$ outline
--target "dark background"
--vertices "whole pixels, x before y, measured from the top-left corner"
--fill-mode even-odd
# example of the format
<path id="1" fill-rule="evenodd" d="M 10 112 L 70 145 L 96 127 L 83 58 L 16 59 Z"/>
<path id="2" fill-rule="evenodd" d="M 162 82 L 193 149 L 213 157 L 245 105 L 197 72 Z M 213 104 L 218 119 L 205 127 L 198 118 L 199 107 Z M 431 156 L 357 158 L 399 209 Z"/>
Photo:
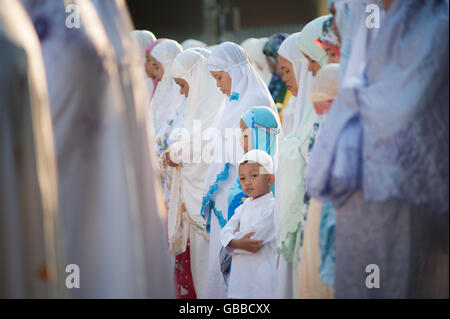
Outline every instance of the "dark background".
<path id="1" fill-rule="evenodd" d="M 324 13 L 324 4 L 326 10 L 326 0 L 186 0 L 126 0 L 136 29 L 150 30 L 158 37 L 165 37 L 174 39 L 181 42 L 187 38 L 195 38 L 211 44 L 226 40 L 241 41 L 250 34 L 258 36 L 268 36 L 275 32 L 292 32 L 299 31 L 304 24 L 318 16 Z"/>

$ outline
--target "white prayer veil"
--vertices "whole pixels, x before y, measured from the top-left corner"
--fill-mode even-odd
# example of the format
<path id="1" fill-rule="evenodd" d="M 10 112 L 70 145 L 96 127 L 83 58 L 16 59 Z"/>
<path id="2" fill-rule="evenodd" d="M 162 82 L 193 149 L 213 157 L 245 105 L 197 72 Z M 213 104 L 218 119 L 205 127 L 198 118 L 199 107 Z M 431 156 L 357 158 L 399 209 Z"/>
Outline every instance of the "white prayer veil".
<path id="1" fill-rule="evenodd" d="M 189 93 L 187 99 L 187 103 L 184 122 L 186 130 L 193 131 L 193 120 L 201 120 L 203 129 L 210 127 L 217 113 L 224 107 L 225 101 L 225 96 L 219 91 L 213 78 L 209 73 L 207 66 L 207 59 L 199 52 L 194 49 L 190 49 L 177 56 L 172 65 L 172 77 L 184 79 L 189 85 Z"/>
<path id="2" fill-rule="evenodd" d="M 295 131 L 286 138 L 281 145 L 280 155 L 283 166 L 277 178 L 276 191 L 280 199 L 277 203 L 276 208 L 276 218 L 280 217 L 280 234 L 278 247 L 278 251 L 283 254 L 286 260 L 294 260 L 295 266 L 299 260 L 300 246 L 294 247 L 300 243 L 297 239 L 299 232 L 304 222 L 306 211 L 303 199 L 306 193 L 305 188 L 304 174 L 309 160 L 308 154 L 311 137 L 318 117 L 310 100 L 310 85 L 308 90 L 297 97 L 297 99 L 305 99 L 302 101 L 298 101 L 302 107 L 300 114 L 295 117 L 296 119 L 300 118 L 299 124 Z M 308 23 L 301 32 L 295 35 L 296 41 L 291 44 L 296 44 L 298 52 L 306 54 L 312 59 L 322 64 L 326 62 L 327 55 L 317 45 L 315 41 L 322 33 L 323 22 L 329 18 L 329 16 L 322 16 Z M 289 38 L 283 42 L 282 46 L 290 44 Z M 283 56 L 283 52 L 280 47 L 279 54 Z M 302 83 L 299 83 L 299 90 L 302 89 Z M 297 176 L 293 180 L 292 175 Z M 290 52 L 294 52 L 293 48 Z"/>
<path id="3" fill-rule="evenodd" d="M 136 30 L 131 32 L 131 33 L 136 40 L 139 46 L 139 54 L 141 57 L 141 65 L 145 68 L 145 55 L 148 48 L 156 39 L 152 32 L 145 30 Z M 152 95 L 155 90 L 155 82 L 147 76 L 145 76 L 145 81 L 147 84 L 148 93 L 150 98 L 149 103 L 150 105 Z M 150 107 L 147 108 L 150 109 Z"/>
<path id="4" fill-rule="evenodd" d="M 186 50 L 194 51 L 201 54 L 204 58 L 208 59 L 212 52 L 209 49 L 205 48 L 198 47 L 194 47 Z"/>
<path id="5" fill-rule="evenodd" d="M 267 42 L 269 38 L 262 38 L 258 39 L 254 38 L 250 38 L 246 40 L 240 45 L 247 51 L 250 58 L 250 61 L 257 71 L 262 78 L 266 85 L 269 85 L 270 81 L 272 77 L 272 73 L 270 72 L 270 68 L 265 55 L 264 56 L 263 50 L 264 46 Z"/>
<path id="6" fill-rule="evenodd" d="M 187 39 L 181 43 L 181 45 L 183 48 L 183 50 L 187 50 L 193 48 L 207 48 L 207 45 L 201 41 L 193 39 Z"/>
<path id="7" fill-rule="evenodd" d="M 200 215 L 201 209 L 201 200 L 203 193 L 203 187 L 205 175 L 209 165 L 202 160 L 202 149 L 194 147 L 201 144 L 202 134 L 204 130 L 210 127 L 217 114 L 222 111 L 225 105 L 225 97 L 216 86 L 215 81 L 210 75 L 207 66 L 207 61 L 205 57 L 193 49 L 189 49 L 177 56 L 172 65 L 172 77 L 184 79 L 189 84 L 189 92 L 186 102 L 186 110 L 184 124 L 190 135 L 169 147 L 172 162 L 183 163 L 183 167 L 177 167 L 173 175 L 168 216 L 169 242 L 169 250 L 174 255 L 184 252 L 186 248 L 187 240 L 189 236 L 189 224 L 198 235 L 206 239 L 207 235 L 204 218 Z M 199 121 L 201 126 L 194 125 L 194 121 Z M 183 202 L 186 209 L 182 210 Z M 191 249 L 195 248 L 191 243 Z M 187 222 L 183 223 L 184 218 Z"/>
<path id="8" fill-rule="evenodd" d="M 275 107 L 274 102 L 269 92 L 267 87 L 255 69 L 250 63 L 248 56 L 245 50 L 236 44 L 229 42 L 225 42 L 218 46 L 212 53 L 208 60 L 208 67 L 209 71 L 223 71 L 228 73 L 232 79 L 231 96 L 227 103 L 226 110 L 219 126 L 223 133 L 226 128 L 238 128 L 241 116 L 252 107 L 261 105 L 265 105 L 273 109 L 278 116 L 278 113 Z M 239 157 L 235 162 L 241 158 Z"/>
<path id="9" fill-rule="evenodd" d="M 141 56 L 142 62 L 143 64 L 145 61 L 145 55 L 146 51 L 151 44 L 155 41 L 156 41 L 156 38 L 152 32 L 145 30 L 135 30 L 131 32 L 134 37 L 136 40 L 139 46 L 139 52 Z"/>
<path id="10" fill-rule="evenodd" d="M 312 74 L 308 69 L 308 62 L 297 46 L 297 40 L 300 34 L 300 32 L 291 35 L 283 41 L 279 49 L 278 54 L 293 64 L 294 72 L 298 87 L 297 97 L 292 95 L 288 105 L 283 116 L 283 120 L 286 126 L 284 127 L 287 135 L 295 131 L 299 126 L 302 120 L 304 110 L 309 103 L 310 105 L 309 94 L 313 78 Z"/>
<path id="11" fill-rule="evenodd" d="M 156 59 L 162 66 L 164 70 L 164 74 L 158 85 L 151 103 L 151 108 L 154 115 L 154 121 L 156 136 L 158 136 L 160 129 L 164 127 L 167 121 L 173 117 L 178 107 L 182 104 L 185 99 L 186 98 L 179 93 L 179 88 L 172 77 L 171 71 L 172 63 L 176 56 L 183 51 L 182 47 L 174 40 L 167 40 L 158 44 L 151 52 L 152 57 Z"/>
<path id="12" fill-rule="evenodd" d="M 144 298 L 173 296 L 173 292 L 161 218 L 157 215 L 160 210 L 151 146 L 152 134 L 145 116 L 145 84 L 142 68 L 139 64 L 138 49 L 131 36 L 131 21 L 127 15 L 126 3 L 121 0 L 97 2 L 95 8 L 92 1 L 76 0 L 82 23 L 80 27 L 71 29 L 61 27 L 67 19 L 63 1 L 29 1 L 28 11 L 36 26 L 36 30 L 40 36 L 46 67 L 58 160 L 58 170 L 61 214 L 65 228 L 63 235 L 70 262 L 79 265 L 82 270 L 80 289 L 74 289 L 70 292 L 77 298 Z M 122 80 L 129 75 L 127 83 Z"/>
<path id="13" fill-rule="evenodd" d="M 55 158 L 54 143 L 45 72 L 38 38 L 29 18 L 18 0 L 0 0 L 0 171 L 0 246 L 2 255 L 0 265 L 0 298 L 16 299 L 29 298 L 65 298 L 67 290 L 64 284 L 66 262 L 61 254 L 61 241 L 59 227 L 59 215 L 57 181 L 57 170 Z"/>

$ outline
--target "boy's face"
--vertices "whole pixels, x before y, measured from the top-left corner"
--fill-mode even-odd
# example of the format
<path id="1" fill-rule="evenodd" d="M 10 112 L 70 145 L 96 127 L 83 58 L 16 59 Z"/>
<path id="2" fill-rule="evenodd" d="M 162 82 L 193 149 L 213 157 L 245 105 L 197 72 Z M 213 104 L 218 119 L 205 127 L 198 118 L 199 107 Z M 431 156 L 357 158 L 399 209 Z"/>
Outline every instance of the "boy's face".
<path id="1" fill-rule="evenodd" d="M 258 198 L 270 192 L 270 188 L 274 181 L 274 175 L 268 174 L 260 164 L 251 162 L 247 162 L 239 165 L 239 177 L 242 188 L 245 194 L 254 199 Z"/>

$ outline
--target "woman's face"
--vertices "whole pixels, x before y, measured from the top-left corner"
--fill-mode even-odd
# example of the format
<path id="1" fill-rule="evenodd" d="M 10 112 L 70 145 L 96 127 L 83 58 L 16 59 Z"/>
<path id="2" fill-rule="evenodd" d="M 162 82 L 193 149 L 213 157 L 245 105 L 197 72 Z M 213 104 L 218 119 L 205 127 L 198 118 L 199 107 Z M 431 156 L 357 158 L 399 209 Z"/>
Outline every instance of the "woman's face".
<path id="1" fill-rule="evenodd" d="M 178 78 L 174 78 L 175 82 L 180 86 L 180 94 L 186 96 L 184 97 L 188 97 L 189 91 L 189 84 L 184 79 Z"/>
<path id="2" fill-rule="evenodd" d="M 231 77 L 227 72 L 223 71 L 211 71 L 210 74 L 215 78 L 217 87 L 221 90 L 223 94 L 227 95 L 229 98 L 231 95 L 231 91 L 232 81 Z"/>
<path id="3" fill-rule="evenodd" d="M 241 119 L 240 123 L 241 133 L 241 138 L 240 140 L 242 148 L 243 146 L 244 152 L 244 153 L 248 153 L 252 148 L 251 131 L 245 124 L 243 120 Z"/>
<path id="4" fill-rule="evenodd" d="M 147 56 L 146 71 L 148 76 L 149 75 L 151 78 L 156 79 L 159 81 L 161 81 L 164 74 L 164 70 L 161 64 L 155 59 L 150 55 Z"/>
<path id="5" fill-rule="evenodd" d="M 298 92 L 298 84 L 295 75 L 293 66 L 291 62 L 279 55 L 278 58 L 278 62 L 280 70 L 280 75 L 285 83 L 287 88 L 292 94 L 293 96 L 297 96 Z"/>
<path id="6" fill-rule="evenodd" d="M 328 61 L 327 62 L 328 64 L 332 63 L 336 63 L 339 64 L 340 62 L 340 56 L 336 54 L 333 50 L 325 46 L 325 51 L 328 57 Z"/>
<path id="7" fill-rule="evenodd" d="M 313 105 L 316 112 L 319 115 L 327 114 L 329 111 L 334 100 L 327 100 L 325 101 L 313 102 Z"/>
<path id="8" fill-rule="evenodd" d="M 318 73 L 321 68 L 320 64 L 316 61 L 311 58 L 306 54 L 302 52 L 304 56 L 305 56 L 308 61 L 309 64 L 308 69 L 312 74 L 314 77 Z"/>
<path id="9" fill-rule="evenodd" d="M 145 58 L 145 63 L 144 65 L 146 73 L 149 78 L 153 78 L 153 68 L 151 60 L 151 55 L 147 52 L 146 51 Z"/>

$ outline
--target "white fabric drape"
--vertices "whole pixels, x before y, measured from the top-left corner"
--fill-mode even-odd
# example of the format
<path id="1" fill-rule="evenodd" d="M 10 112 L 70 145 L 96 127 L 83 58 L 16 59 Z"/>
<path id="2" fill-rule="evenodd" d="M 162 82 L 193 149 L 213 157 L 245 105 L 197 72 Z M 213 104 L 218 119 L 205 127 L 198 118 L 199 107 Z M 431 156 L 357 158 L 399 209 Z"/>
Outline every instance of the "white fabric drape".
<path id="1" fill-rule="evenodd" d="M 207 45 L 201 41 L 194 39 L 187 39 L 181 43 L 181 45 L 183 48 L 183 50 L 186 50 L 194 48 L 207 48 Z"/>
<path id="2" fill-rule="evenodd" d="M 183 166 L 177 167 L 173 175 L 168 215 L 169 237 L 170 250 L 174 255 L 185 251 L 188 237 L 190 240 L 191 269 L 197 296 L 200 299 L 208 297 L 206 293 L 206 279 L 207 272 L 203 271 L 208 262 L 208 248 L 209 237 L 206 231 L 205 219 L 200 215 L 202 202 L 203 186 L 208 164 L 203 161 L 202 156 L 201 140 L 203 132 L 212 125 L 213 121 L 218 113 L 222 112 L 225 105 L 225 97 L 217 88 L 214 80 L 208 72 L 206 57 L 193 50 L 188 50 L 178 55 L 174 61 L 172 69 L 173 77 L 184 79 L 189 84 L 189 92 L 186 103 L 186 110 L 184 124 L 187 133 L 184 138 L 169 147 L 171 160 Z"/>
<path id="3" fill-rule="evenodd" d="M 139 53 L 141 57 L 141 63 L 142 67 L 145 67 L 146 57 L 146 51 L 151 44 L 155 41 L 156 41 L 156 38 L 152 32 L 145 30 L 134 30 L 136 31 L 132 31 L 132 35 L 136 40 L 139 46 Z M 155 85 L 152 79 L 151 79 L 146 76 L 146 82 L 150 98 L 150 101 L 155 88 Z"/>
<path id="4" fill-rule="evenodd" d="M 300 32 L 290 35 L 281 45 L 278 54 L 293 64 L 294 74 L 297 82 L 298 88 L 297 96 L 292 96 L 283 115 L 283 120 L 286 124 L 285 133 L 286 136 L 296 130 L 300 124 L 302 120 L 305 107 L 310 103 L 309 99 L 309 95 L 313 78 L 312 73 L 308 71 L 308 62 L 297 46 L 297 40 L 300 34 Z"/>
<path id="5" fill-rule="evenodd" d="M 153 113 L 156 136 L 160 135 L 160 131 L 167 123 L 167 121 L 173 118 L 178 108 L 184 101 L 185 97 L 180 94 L 178 85 L 175 82 L 172 77 L 171 72 L 172 63 L 176 56 L 183 51 L 182 47 L 174 40 L 165 40 L 157 45 L 151 52 L 152 57 L 156 59 L 162 66 L 164 70 L 164 74 L 158 85 L 151 103 L 151 109 Z"/>
<path id="6" fill-rule="evenodd" d="M 170 275 L 166 244 L 161 217 L 161 197 L 156 186 L 152 145 L 152 132 L 145 109 L 146 91 L 143 71 L 139 63 L 138 49 L 130 34 L 131 26 L 124 1 L 95 2 L 95 7 L 87 0 L 75 1 L 83 22 L 80 28 L 61 28 L 67 18 L 63 2 L 29 2 L 27 7 L 40 36 L 48 80 L 58 162 L 60 200 L 64 245 L 68 263 L 78 265 L 80 269 L 80 288 L 71 290 L 73 298 L 168 298 L 173 296 L 173 285 Z"/>
<path id="7" fill-rule="evenodd" d="M 2 255 L 0 265 L 0 298 L 64 298 L 63 261 L 60 249 L 57 180 L 53 136 L 44 67 L 38 39 L 29 18 L 17 0 L 0 0 L 0 172 L 0 246 Z"/>
<path id="8" fill-rule="evenodd" d="M 121 86 L 121 92 L 125 99 L 128 136 L 131 149 L 130 158 L 133 162 L 135 187 L 137 194 L 137 208 L 140 214 L 138 222 L 141 228 L 143 242 L 140 248 L 144 250 L 143 257 L 143 267 L 145 274 L 146 296 L 161 297 L 172 297 L 172 288 L 170 284 L 172 280 L 172 273 L 167 266 L 168 256 L 165 244 L 165 233 L 162 229 L 157 229 L 163 216 L 160 189 L 156 180 L 153 142 L 154 138 L 151 122 L 151 114 L 148 106 L 149 96 L 145 91 L 142 79 L 147 79 L 139 62 L 140 50 L 133 45 L 129 30 L 133 28 L 131 18 L 128 13 L 125 1 L 117 0 L 107 2 L 99 0 L 92 0 L 93 4 L 98 13 L 107 35 L 114 49 L 119 71 L 119 75 Z M 156 40 L 151 32 L 148 36 L 148 42 Z"/>

